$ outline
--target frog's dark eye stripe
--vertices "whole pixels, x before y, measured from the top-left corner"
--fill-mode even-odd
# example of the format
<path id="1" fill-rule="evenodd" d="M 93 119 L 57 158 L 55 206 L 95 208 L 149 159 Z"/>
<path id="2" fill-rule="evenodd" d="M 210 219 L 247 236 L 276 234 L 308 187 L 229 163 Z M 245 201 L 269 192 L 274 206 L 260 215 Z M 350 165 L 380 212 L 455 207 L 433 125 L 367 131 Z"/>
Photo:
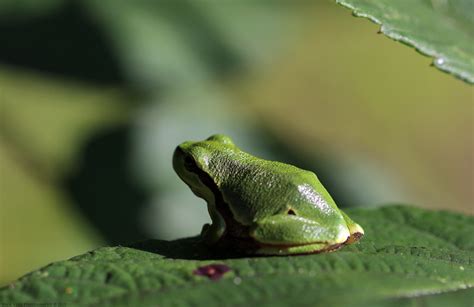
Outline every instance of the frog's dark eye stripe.
<path id="1" fill-rule="evenodd" d="M 194 160 L 193 158 L 189 156 L 185 156 L 184 161 L 184 165 L 186 169 L 190 171 L 194 171 L 196 169 L 196 165 Z"/>

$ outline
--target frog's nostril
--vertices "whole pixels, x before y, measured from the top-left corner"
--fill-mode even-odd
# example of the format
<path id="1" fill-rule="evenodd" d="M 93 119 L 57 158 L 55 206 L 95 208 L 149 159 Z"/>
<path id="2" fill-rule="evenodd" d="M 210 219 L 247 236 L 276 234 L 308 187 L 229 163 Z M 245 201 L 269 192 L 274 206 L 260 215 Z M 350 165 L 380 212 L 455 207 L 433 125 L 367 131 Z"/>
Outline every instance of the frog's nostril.
<path id="1" fill-rule="evenodd" d="M 287 212 L 288 215 L 295 215 L 297 214 L 293 211 L 295 210 L 289 209 Z"/>

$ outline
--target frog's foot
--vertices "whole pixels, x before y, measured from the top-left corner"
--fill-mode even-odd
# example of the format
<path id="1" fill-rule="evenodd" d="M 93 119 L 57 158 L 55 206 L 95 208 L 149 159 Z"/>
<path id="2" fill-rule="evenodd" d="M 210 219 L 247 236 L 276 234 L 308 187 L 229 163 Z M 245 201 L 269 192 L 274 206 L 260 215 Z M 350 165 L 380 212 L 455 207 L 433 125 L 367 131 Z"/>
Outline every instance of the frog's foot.
<path id="1" fill-rule="evenodd" d="M 364 231 L 362 227 L 347 216 L 347 214 L 341 210 L 340 212 L 344 218 L 350 234 L 349 238 L 348 238 L 344 244 L 351 244 L 356 242 L 364 235 Z"/>
<path id="2" fill-rule="evenodd" d="M 355 243 L 357 242 L 362 238 L 364 234 L 359 232 L 355 233 L 352 233 L 351 235 L 344 244 L 346 245 Z"/>
<path id="3" fill-rule="evenodd" d="M 206 244 L 211 245 L 215 244 L 221 237 L 223 231 L 218 227 L 214 225 L 216 224 L 205 224 L 202 229 L 201 232 L 201 238 Z"/>
<path id="4" fill-rule="evenodd" d="M 360 240 L 360 238 L 362 238 L 364 234 L 364 232 L 363 228 L 359 225 L 355 223 L 351 223 L 353 224 L 348 224 L 350 235 L 349 237 L 344 244 L 346 244 L 346 245 L 354 243 Z"/>

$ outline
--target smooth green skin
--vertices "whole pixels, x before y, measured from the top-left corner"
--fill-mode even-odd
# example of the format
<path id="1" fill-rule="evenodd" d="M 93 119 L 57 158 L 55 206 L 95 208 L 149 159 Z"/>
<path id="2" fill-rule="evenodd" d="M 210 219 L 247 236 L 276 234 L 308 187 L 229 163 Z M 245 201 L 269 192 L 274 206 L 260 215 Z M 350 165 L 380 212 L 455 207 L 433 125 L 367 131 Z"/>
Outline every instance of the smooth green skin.
<path id="1" fill-rule="evenodd" d="M 173 167 L 179 176 L 197 196 L 206 199 L 208 206 L 208 210 L 212 220 L 212 225 L 205 225 L 201 236 L 211 245 L 225 238 L 226 222 L 216 206 L 216 200 L 222 199 L 232 214 L 232 223 L 246 227 L 248 233 L 244 234 L 258 243 L 259 248 L 254 252 L 258 254 L 293 254 L 319 252 L 355 242 L 364 232 L 362 228 L 341 211 L 313 172 L 303 170 L 288 164 L 260 159 L 242 151 L 226 135 L 214 135 L 203 141 L 182 143 L 178 146 L 173 156 Z M 208 176 L 208 180 L 203 180 L 203 172 Z M 209 178 L 214 188 L 209 187 Z"/>

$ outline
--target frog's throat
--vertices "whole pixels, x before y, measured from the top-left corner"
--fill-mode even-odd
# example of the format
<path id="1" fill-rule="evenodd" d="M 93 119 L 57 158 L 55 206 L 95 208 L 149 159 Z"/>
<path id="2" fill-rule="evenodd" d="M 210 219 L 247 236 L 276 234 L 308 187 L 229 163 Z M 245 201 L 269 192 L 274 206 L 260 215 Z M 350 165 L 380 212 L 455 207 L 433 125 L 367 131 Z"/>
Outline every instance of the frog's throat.
<path id="1" fill-rule="evenodd" d="M 225 237 L 227 241 L 228 237 L 243 239 L 252 239 L 249 234 L 250 230 L 250 227 L 239 223 L 240 222 L 236 221 L 230 209 L 229 205 L 225 202 L 222 194 L 219 189 L 217 185 L 207 173 L 198 168 L 194 170 L 199 177 L 201 182 L 211 191 L 214 198 L 214 200 L 206 199 L 211 212 L 214 208 L 217 213 L 218 217 L 213 217 L 211 213 L 212 223 L 222 224 L 222 221 L 225 223 L 223 231 L 218 231 L 222 233 L 218 235 L 220 240 Z M 219 219 L 223 221 L 215 220 Z M 212 229 L 213 227 L 209 228 Z"/>

